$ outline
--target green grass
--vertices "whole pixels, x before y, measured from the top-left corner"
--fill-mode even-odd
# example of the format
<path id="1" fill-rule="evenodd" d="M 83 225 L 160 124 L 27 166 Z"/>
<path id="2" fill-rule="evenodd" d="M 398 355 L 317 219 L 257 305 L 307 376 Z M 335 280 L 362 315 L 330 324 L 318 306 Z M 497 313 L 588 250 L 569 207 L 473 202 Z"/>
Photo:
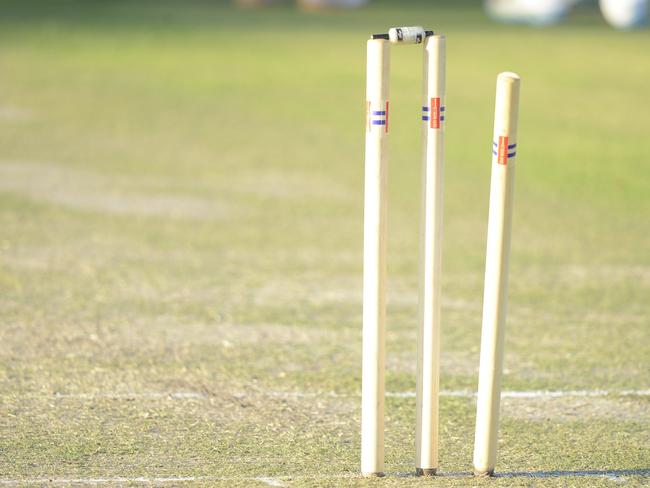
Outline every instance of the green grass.
<path id="1" fill-rule="evenodd" d="M 261 11 L 236 11 L 226 2 L 25 2 L 0 0 L 0 480 L 126 478 L 198 477 L 194 484 L 264 486 L 266 476 L 290 486 L 411 486 L 431 483 L 402 475 L 413 470 L 414 398 L 387 399 L 387 479 L 366 481 L 358 478 L 365 38 L 391 25 L 422 24 L 448 35 L 448 56 L 442 388 L 476 389 L 495 77 L 499 71 L 516 70 L 523 78 L 504 390 L 611 390 L 609 397 L 504 400 L 497 471 L 509 476 L 490 480 L 469 479 L 475 407 L 473 399 L 442 397 L 441 404 L 441 486 L 611 486 L 608 476 L 574 476 L 581 471 L 619 471 L 616 480 L 630 486 L 650 481 L 650 402 L 647 396 L 623 396 L 615 392 L 649 389 L 650 368 L 650 139 L 648 32 L 619 33 L 607 28 L 594 9 L 578 9 L 564 25 L 543 29 L 491 24 L 473 2 L 378 3 L 355 12 L 308 14 L 284 7 Z M 395 48 L 391 88 L 388 391 L 414 390 L 420 155 L 419 107 L 421 66 L 418 48 Z M 190 392 L 190 397 L 165 397 L 165 393 Z"/>

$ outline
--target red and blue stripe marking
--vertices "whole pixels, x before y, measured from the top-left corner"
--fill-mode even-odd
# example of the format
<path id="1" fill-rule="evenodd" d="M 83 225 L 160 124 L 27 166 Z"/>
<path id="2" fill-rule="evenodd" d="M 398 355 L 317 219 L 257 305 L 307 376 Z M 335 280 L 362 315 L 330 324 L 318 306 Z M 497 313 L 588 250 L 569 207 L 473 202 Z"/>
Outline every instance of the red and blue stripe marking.
<path id="1" fill-rule="evenodd" d="M 435 129 L 439 129 L 441 122 L 444 122 L 445 118 L 444 112 L 446 107 L 441 105 L 441 99 L 438 97 L 432 97 L 430 100 L 430 106 L 422 106 L 422 121 L 426 121 L 429 122 L 429 128 Z"/>
<path id="2" fill-rule="evenodd" d="M 516 156 L 517 143 L 509 143 L 508 136 L 499 136 L 498 141 L 493 141 L 493 149 L 492 151 L 493 155 L 497 157 L 497 164 L 507 165 L 508 160 Z"/>

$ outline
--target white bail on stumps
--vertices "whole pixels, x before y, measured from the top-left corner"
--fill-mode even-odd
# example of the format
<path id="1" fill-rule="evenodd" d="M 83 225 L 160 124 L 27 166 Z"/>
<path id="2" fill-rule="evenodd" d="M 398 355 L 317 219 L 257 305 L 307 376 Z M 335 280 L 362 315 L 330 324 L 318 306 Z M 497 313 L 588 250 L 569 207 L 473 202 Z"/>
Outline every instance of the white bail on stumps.
<path id="1" fill-rule="evenodd" d="M 426 36 L 426 32 L 422 26 L 414 26 L 412 27 L 405 27 L 391 28 L 388 33 L 390 42 L 393 43 L 414 44 L 418 44 L 423 42 Z"/>
<path id="2" fill-rule="evenodd" d="M 364 476 L 383 476 L 384 464 L 385 328 L 386 313 L 387 195 L 388 164 L 387 139 L 389 128 L 389 99 L 390 45 L 384 38 L 367 40 L 367 62 L 365 162 L 363 298 L 362 402 L 361 425 L 361 471 Z"/>
<path id="3" fill-rule="evenodd" d="M 390 28 L 387 34 L 374 34 L 371 39 L 383 39 L 388 41 L 392 44 L 420 44 L 424 42 L 427 37 L 434 35 L 434 31 L 426 30 L 420 26 L 408 26 L 404 27 L 398 27 Z"/>
<path id="4" fill-rule="evenodd" d="M 416 475 L 435 476 L 438 466 L 439 405 L 440 333 L 442 246 L 443 208 L 443 176 L 445 101 L 445 51 L 446 41 L 444 36 L 434 35 L 425 40 L 424 55 L 422 111 L 423 143 L 422 187 L 420 227 L 419 300 L 416 399 Z"/>
<path id="5" fill-rule="evenodd" d="M 500 403 L 501 382 L 504 350 L 504 331 L 506 316 L 510 244 L 515 164 L 517 152 L 517 134 L 519 103 L 520 78 L 516 73 L 504 72 L 497 77 L 497 82 L 494 131 L 492 146 L 492 168 L 486 258 L 479 376 L 474 453 L 473 461 L 474 473 L 478 476 L 493 476 L 496 462 Z"/>

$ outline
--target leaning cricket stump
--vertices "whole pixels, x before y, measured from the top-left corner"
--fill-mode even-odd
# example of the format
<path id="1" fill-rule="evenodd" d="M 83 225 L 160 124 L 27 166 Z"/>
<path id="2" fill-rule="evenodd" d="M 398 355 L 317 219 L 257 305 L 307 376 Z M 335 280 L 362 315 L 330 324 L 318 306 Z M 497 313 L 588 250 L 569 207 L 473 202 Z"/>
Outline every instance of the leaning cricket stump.
<path id="1" fill-rule="evenodd" d="M 514 175 L 517 146 L 517 133 L 520 79 L 516 73 L 504 72 L 497 77 L 491 184 L 487 242 L 479 379 L 473 464 L 475 476 L 491 476 L 494 472 L 496 461 L 504 345 L 504 330 L 506 315 Z"/>
<path id="2" fill-rule="evenodd" d="M 420 221 L 419 305 L 416 398 L 416 474 L 422 476 L 435 476 L 438 464 L 439 409 L 440 323 L 443 205 L 443 146 L 445 103 L 445 36 L 434 35 L 426 38 L 424 49 L 422 113 L 423 143 L 421 222 Z"/>
<path id="3" fill-rule="evenodd" d="M 386 293 L 387 215 L 387 140 L 389 125 L 389 73 L 390 69 L 389 42 L 384 39 L 372 39 L 367 42 L 366 135 L 364 217 L 363 323 L 362 398 L 361 431 L 362 435 L 361 450 L 361 471 L 364 476 L 383 476 L 384 462 L 384 393 Z"/>

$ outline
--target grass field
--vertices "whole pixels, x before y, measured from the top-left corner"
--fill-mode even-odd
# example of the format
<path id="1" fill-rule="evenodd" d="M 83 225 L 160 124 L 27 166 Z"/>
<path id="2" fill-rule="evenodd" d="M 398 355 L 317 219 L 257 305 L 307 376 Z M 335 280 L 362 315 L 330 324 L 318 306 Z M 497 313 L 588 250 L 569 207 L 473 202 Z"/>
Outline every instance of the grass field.
<path id="1" fill-rule="evenodd" d="M 211 1 L 80 1 L 0 2 L 0 485 L 55 484 L 257 486 L 636 486 L 650 483 L 650 67 L 650 33 L 609 30 L 595 9 L 579 8 L 564 25 L 546 29 L 493 25 L 473 2 L 380 2 L 356 12 L 308 14 L 286 7 L 248 13 Z M 422 24 L 448 35 L 448 80 L 441 398 L 441 479 L 413 478 L 420 154 L 420 54 L 417 48 L 394 49 L 391 123 L 387 441 L 387 479 L 365 481 L 359 477 L 359 450 L 365 40 L 369 33 L 397 25 Z M 503 70 L 517 70 L 523 79 L 501 432 L 496 480 L 470 479 L 479 346 L 495 76 Z"/>

